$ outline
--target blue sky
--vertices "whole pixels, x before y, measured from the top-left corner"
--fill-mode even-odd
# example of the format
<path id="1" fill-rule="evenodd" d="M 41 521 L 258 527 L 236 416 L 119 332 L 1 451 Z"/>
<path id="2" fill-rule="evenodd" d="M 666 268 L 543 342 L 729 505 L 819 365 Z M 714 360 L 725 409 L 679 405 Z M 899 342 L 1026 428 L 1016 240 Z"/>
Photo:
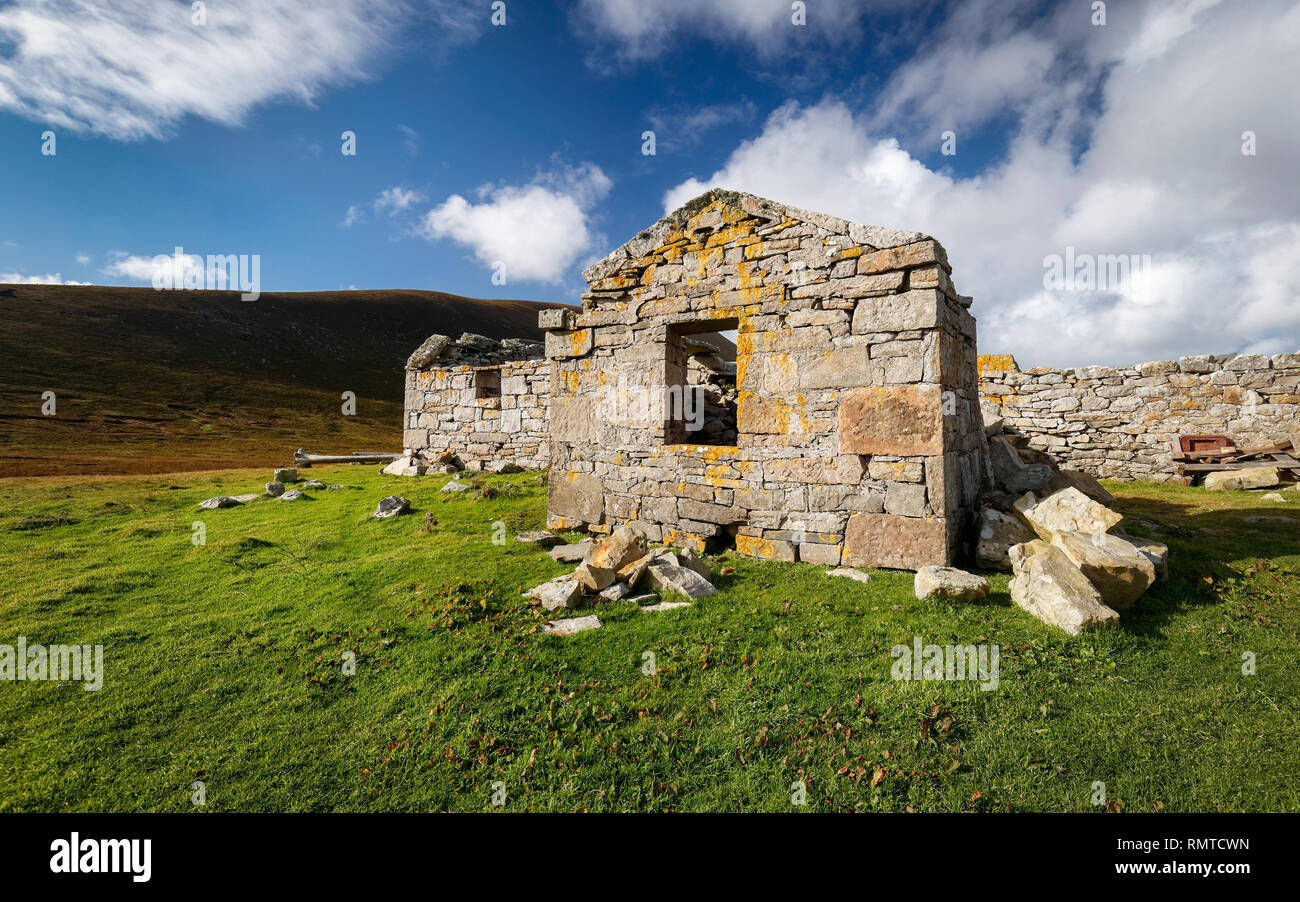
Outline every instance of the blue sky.
<path id="1" fill-rule="evenodd" d="M 198 25 L 189 2 L 0 2 L 0 151 L 6 216 L 0 219 L 0 281 L 50 280 L 149 285 L 149 259 L 181 245 L 190 253 L 260 254 L 262 291 L 421 287 L 468 295 L 577 302 L 581 269 L 692 195 L 717 183 L 868 223 L 929 232 L 948 247 L 958 289 L 974 296 L 983 352 L 1014 352 L 1023 364 L 1113 362 L 1245 349 L 1279 354 L 1300 348 L 1300 209 L 1294 172 L 1300 138 L 1291 91 L 1300 80 L 1300 4 L 1286 0 L 1111 2 L 1099 24 L 1092 2 L 864 2 L 808 0 L 803 26 L 786 0 L 580 0 L 574 3 L 506 0 L 504 26 L 492 26 L 492 2 L 210 0 Z M 1143 279 L 1101 290 L 1047 291 L 1043 259 L 1067 250 L 1151 258 Z M 345 129 L 356 133 L 357 155 L 339 152 Z M 40 154 L 46 129 L 56 133 L 57 154 Z M 646 129 L 655 131 L 657 154 L 641 154 Z M 1241 152 L 1246 130 L 1259 135 L 1256 154 Z M 955 134 L 956 154 L 940 152 L 945 131 Z M 504 264 L 505 285 L 492 283 L 494 263 Z"/>

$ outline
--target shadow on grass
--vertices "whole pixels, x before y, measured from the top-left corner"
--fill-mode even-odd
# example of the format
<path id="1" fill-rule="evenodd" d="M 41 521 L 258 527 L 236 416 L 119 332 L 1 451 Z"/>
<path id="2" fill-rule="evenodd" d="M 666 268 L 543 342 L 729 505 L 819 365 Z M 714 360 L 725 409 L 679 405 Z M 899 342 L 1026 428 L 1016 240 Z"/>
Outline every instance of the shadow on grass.
<path id="1" fill-rule="evenodd" d="M 1239 581 L 1268 570 L 1280 579 L 1300 578 L 1300 511 L 1289 505 L 1276 503 L 1264 508 L 1252 497 L 1249 506 L 1227 506 L 1206 510 L 1203 497 L 1191 496 L 1185 501 L 1173 498 L 1132 495 L 1120 499 L 1117 506 L 1126 517 L 1121 527 L 1131 533 L 1169 545 L 1169 582 L 1153 586 L 1121 620 L 1122 627 L 1137 635 L 1161 635 L 1170 618 L 1184 609 L 1223 603 L 1226 592 Z"/>

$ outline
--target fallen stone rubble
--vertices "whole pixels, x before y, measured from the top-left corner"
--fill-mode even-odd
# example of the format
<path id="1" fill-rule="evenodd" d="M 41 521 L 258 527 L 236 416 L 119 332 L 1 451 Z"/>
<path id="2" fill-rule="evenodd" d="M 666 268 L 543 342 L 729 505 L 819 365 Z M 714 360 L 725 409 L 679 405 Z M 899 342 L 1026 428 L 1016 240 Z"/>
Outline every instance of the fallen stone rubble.
<path id="1" fill-rule="evenodd" d="M 1109 507 L 1116 500 L 1090 474 L 1060 469 L 1052 456 L 1028 447 L 1022 435 L 1002 434 L 999 422 L 985 423 L 989 433 L 992 487 L 985 493 L 976 548 L 976 562 L 980 567 L 1013 572 L 1010 590 L 1015 605 L 1074 636 L 1086 629 L 1114 625 L 1154 583 L 1168 578 L 1168 546 L 1128 534 L 1119 528 L 1124 516 Z M 962 590 L 942 588 L 946 581 L 963 587 L 965 580 L 948 574 L 942 579 L 917 573 L 917 594 L 953 598 Z"/>
<path id="2" fill-rule="evenodd" d="M 710 581 L 712 570 L 708 563 L 689 549 L 666 546 L 647 547 L 644 537 L 629 527 L 619 527 L 601 541 L 587 540 L 574 544 L 559 544 L 546 552 L 554 560 L 577 565 L 571 573 L 558 576 L 528 590 L 525 596 L 549 611 L 577 608 L 590 599 L 634 601 L 645 611 L 669 610 L 686 606 L 717 591 Z M 549 533 L 528 532 L 517 536 L 517 540 L 541 547 Z M 638 587 L 653 591 L 632 595 Z"/>

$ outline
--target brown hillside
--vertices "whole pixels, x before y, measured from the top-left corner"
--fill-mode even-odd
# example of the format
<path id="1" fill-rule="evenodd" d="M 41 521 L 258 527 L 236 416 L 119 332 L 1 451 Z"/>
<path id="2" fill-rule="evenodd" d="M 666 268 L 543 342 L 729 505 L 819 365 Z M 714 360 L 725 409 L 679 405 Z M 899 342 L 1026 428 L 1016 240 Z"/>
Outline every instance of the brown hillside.
<path id="1" fill-rule="evenodd" d="M 142 473 L 288 463 L 296 447 L 327 451 L 400 449 L 403 365 L 410 352 L 430 334 L 474 332 L 496 337 L 542 338 L 536 326 L 538 309 L 556 304 L 508 300 L 486 300 L 415 290 L 269 293 L 253 302 L 242 302 L 236 293 L 112 287 L 0 285 L 0 477 L 65 473 Z M 42 392 L 56 392 L 57 416 L 41 415 Z M 342 392 L 356 392 L 357 416 L 342 416 Z"/>

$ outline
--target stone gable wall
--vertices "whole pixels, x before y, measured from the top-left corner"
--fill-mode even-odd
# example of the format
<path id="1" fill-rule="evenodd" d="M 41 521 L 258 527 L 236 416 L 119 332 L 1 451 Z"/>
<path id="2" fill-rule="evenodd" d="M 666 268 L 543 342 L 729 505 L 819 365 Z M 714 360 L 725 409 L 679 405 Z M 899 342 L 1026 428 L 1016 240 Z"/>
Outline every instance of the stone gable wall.
<path id="1" fill-rule="evenodd" d="M 1058 370 L 1043 368 L 1020 371 L 1009 356 L 980 357 L 981 389 L 986 409 L 1004 418 L 1006 426 L 1027 436 L 1032 447 L 1051 453 L 1064 463 L 1102 478 L 1167 481 L 1177 476 L 1171 456 L 1172 442 L 1181 434 L 1205 433 L 1231 435 L 1240 448 L 1289 438 L 1300 444 L 1300 357 L 1299 353 L 1271 356 L 1257 355 L 1193 356 L 1126 367 L 1088 367 Z"/>
<path id="2" fill-rule="evenodd" d="M 584 273 L 590 285 L 580 313 L 551 309 L 540 314 L 548 358 L 553 361 L 549 507 L 552 528 L 584 527 L 602 533 L 626 522 L 655 539 L 693 547 L 733 543 L 740 552 L 763 558 L 912 569 L 927 564 L 948 564 L 964 556 L 981 481 L 984 437 L 979 418 L 974 319 L 952 285 L 944 248 L 924 235 L 861 226 L 741 195 L 713 191 L 641 235 Z M 674 349 L 681 331 L 736 329 L 737 444 L 674 444 L 661 398 L 681 363 Z"/>

